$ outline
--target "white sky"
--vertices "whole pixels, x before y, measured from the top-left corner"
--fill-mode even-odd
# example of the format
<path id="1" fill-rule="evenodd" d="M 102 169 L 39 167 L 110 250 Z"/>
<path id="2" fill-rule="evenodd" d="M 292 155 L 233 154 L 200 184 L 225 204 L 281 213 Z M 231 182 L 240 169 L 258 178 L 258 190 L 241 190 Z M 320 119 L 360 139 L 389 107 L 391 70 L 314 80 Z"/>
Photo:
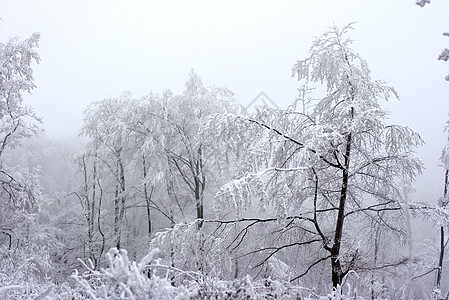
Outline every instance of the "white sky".
<path id="1" fill-rule="evenodd" d="M 160 93 L 167 87 L 178 93 L 182 91 L 190 70 L 194 69 L 202 78 L 206 85 L 225 86 L 232 90 L 240 103 L 247 104 L 262 90 L 280 106 L 285 107 L 296 97 L 298 84 L 291 76 L 291 68 L 295 61 L 306 57 L 313 38 L 334 24 L 341 26 L 357 20 L 352 36 L 355 41 L 353 46 L 368 62 L 374 78 L 388 80 L 399 92 L 402 101 L 388 104 L 393 112 L 393 120 L 410 126 L 422 134 L 427 143 L 419 152 L 426 164 L 427 172 L 419 179 L 418 194 L 431 201 L 442 194 L 442 171 L 437 166 L 442 147 L 447 141 L 442 129 L 449 116 L 449 82 L 443 80 L 449 72 L 449 64 L 436 60 L 443 48 L 449 47 L 449 39 L 441 34 L 449 29 L 449 0 L 436 0 L 422 8 L 414 4 L 414 0 L 374 0 L 242 1 L 136 1 L 88 1 L 0 0 L 0 41 L 16 35 L 24 39 L 34 32 L 40 32 L 42 36 L 39 50 L 42 60 L 35 68 L 35 80 L 37 87 L 26 100 L 44 120 L 46 132 L 52 136 L 75 136 L 82 124 L 82 112 L 91 101 L 118 95 L 124 91 L 131 91 L 137 98 L 151 91 Z"/>

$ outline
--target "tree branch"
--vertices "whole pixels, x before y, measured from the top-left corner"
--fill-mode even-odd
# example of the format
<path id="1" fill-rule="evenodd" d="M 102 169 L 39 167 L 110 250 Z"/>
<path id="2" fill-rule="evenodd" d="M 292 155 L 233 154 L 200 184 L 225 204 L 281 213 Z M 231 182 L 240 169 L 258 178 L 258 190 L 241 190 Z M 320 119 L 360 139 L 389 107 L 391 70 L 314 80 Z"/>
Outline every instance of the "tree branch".
<path id="1" fill-rule="evenodd" d="M 313 267 L 321 262 L 326 260 L 332 257 L 330 256 L 332 255 L 328 255 L 328 256 L 321 258 L 320 259 L 316 261 L 307 268 L 305 272 L 302 273 L 290 280 L 290 282 L 292 282 L 306 275 Z"/>

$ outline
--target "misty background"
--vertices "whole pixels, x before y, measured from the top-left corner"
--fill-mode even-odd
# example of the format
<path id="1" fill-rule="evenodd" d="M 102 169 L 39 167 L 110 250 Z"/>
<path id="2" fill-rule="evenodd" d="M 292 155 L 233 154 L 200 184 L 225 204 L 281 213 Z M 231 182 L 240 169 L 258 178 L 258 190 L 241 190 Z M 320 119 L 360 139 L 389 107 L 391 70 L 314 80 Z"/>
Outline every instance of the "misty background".
<path id="1" fill-rule="evenodd" d="M 43 118 L 46 135 L 58 138 L 70 138 L 77 135 L 82 125 L 84 108 L 91 102 L 130 91 L 137 98 L 151 91 L 159 93 L 168 88 L 179 94 L 183 89 L 185 80 L 192 68 L 203 78 L 205 85 L 225 86 L 235 93 L 236 102 L 248 105 L 262 90 L 281 108 L 287 107 L 297 96 L 298 83 L 291 75 L 291 66 L 299 59 L 305 57 L 313 38 L 334 24 L 341 27 L 350 22 L 357 22 L 351 35 L 354 40 L 354 47 L 368 62 L 373 78 L 385 80 L 398 91 L 401 101 L 392 100 L 387 106 L 392 112 L 391 122 L 408 125 L 420 133 L 427 143 L 418 151 L 427 168 L 418 179 L 413 200 L 434 202 L 442 195 L 443 169 L 438 166 L 442 148 L 447 141 L 443 129 L 449 113 L 449 83 L 443 79 L 449 72 L 448 64 L 437 60 L 439 53 L 449 45 L 449 39 L 442 34 L 449 31 L 449 2 L 441 0 L 421 8 L 411 0 L 389 1 L 281 1 L 276 3 L 267 1 L 160 1 L 10 1 L 0 0 L 0 39 L 3 43 L 13 36 L 24 38 L 35 32 L 41 32 L 39 51 L 41 62 L 33 67 L 37 88 L 24 99 Z"/>

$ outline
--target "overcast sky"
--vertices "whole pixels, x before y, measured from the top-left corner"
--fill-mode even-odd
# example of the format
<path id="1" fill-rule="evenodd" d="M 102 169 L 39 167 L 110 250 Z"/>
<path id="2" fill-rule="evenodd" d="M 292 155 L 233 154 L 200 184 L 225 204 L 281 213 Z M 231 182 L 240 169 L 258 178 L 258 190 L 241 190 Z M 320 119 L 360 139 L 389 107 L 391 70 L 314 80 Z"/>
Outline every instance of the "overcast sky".
<path id="1" fill-rule="evenodd" d="M 414 0 L 369 0 L 247 1 L 80 1 L 0 0 L 0 38 L 2 42 L 13 36 L 25 38 L 34 32 L 41 32 L 40 53 L 42 61 L 35 69 L 35 80 L 37 87 L 26 100 L 44 120 L 45 128 L 50 136 L 75 136 L 82 124 L 82 112 L 90 102 L 129 91 L 139 98 L 151 91 L 159 93 L 168 87 L 177 93 L 182 91 L 190 70 L 194 69 L 202 78 L 206 85 L 225 86 L 233 91 L 238 102 L 248 104 L 262 91 L 281 107 L 286 107 L 296 96 L 299 83 L 291 77 L 291 68 L 295 61 L 306 57 L 313 38 L 334 24 L 340 27 L 350 22 L 356 22 L 352 36 L 354 40 L 353 48 L 367 60 L 374 78 L 387 80 L 400 93 L 401 101 L 387 104 L 392 111 L 393 121 L 409 125 L 422 134 L 427 143 L 419 152 L 426 164 L 426 175 L 420 178 L 418 195 L 431 199 L 442 195 L 443 172 L 437 166 L 442 147 L 447 141 L 447 134 L 443 135 L 443 126 L 449 118 L 449 83 L 443 79 L 449 72 L 449 64 L 436 60 L 443 48 L 449 47 L 449 39 L 441 34 L 449 30 L 449 1 L 436 0 L 422 8 L 414 4 Z"/>

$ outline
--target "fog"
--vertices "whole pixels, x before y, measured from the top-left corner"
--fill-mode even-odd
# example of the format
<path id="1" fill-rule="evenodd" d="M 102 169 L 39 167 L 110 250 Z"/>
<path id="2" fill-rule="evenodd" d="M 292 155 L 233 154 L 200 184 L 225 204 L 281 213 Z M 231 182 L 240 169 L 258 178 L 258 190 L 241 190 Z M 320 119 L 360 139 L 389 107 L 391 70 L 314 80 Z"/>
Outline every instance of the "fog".
<path id="1" fill-rule="evenodd" d="M 344 1 L 196 1 L 46 1 L 0 0 L 0 41 L 4 42 L 14 36 L 27 39 L 33 32 L 41 32 L 39 51 L 41 61 L 34 69 L 36 89 L 24 99 L 44 121 L 43 126 L 47 135 L 57 138 L 69 138 L 77 136 L 83 123 L 83 112 L 91 102 L 130 91 L 137 98 L 150 92 L 161 93 L 167 88 L 181 94 L 190 71 L 195 70 L 207 86 L 228 87 L 234 94 L 234 100 L 245 106 L 263 91 L 278 107 L 285 108 L 297 97 L 299 82 L 291 76 L 293 63 L 307 56 L 312 40 L 334 24 L 340 27 L 352 22 L 354 29 L 351 33 L 354 42 L 352 46 L 368 63 L 373 78 L 386 81 L 397 90 L 401 100 L 392 99 L 384 105 L 391 110 L 391 122 L 408 125 L 420 133 L 426 143 L 417 152 L 424 162 L 426 169 L 416 182 L 416 192 L 411 196 L 413 200 L 435 203 L 443 191 L 443 172 L 439 160 L 443 146 L 447 143 L 447 134 L 442 131 L 449 118 L 449 82 L 443 79 L 449 72 L 449 63 L 436 60 L 444 48 L 449 48 L 449 38 L 442 34 L 449 31 L 449 1 L 436 0 L 422 8 L 416 5 L 414 0 Z"/>
<path id="2" fill-rule="evenodd" d="M 37 88 L 25 99 L 44 120 L 46 132 L 51 136 L 75 136 L 82 124 L 83 111 L 90 102 L 129 91 L 138 97 L 151 92 L 161 92 L 167 88 L 180 92 L 191 68 L 199 73 L 207 84 L 229 87 L 235 94 L 235 99 L 246 106 L 262 91 L 281 107 L 286 107 L 297 95 L 298 83 L 291 76 L 291 68 L 295 61 L 306 56 L 313 37 L 334 24 L 340 26 L 355 22 L 353 34 L 354 47 L 368 62 L 374 78 L 388 81 L 399 93 L 402 101 L 389 104 L 393 113 L 393 119 L 410 126 L 421 133 L 426 142 L 420 153 L 426 163 L 427 171 L 423 184 L 436 192 L 426 197 L 434 198 L 441 193 L 442 174 L 437 166 L 441 149 L 445 142 L 443 127 L 447 119 L 449 85 L 444 79 L 448 72 L 448 65 L 436 58 L 449 43 L 449 39 L 441 34 L 449 29 L 449 1 L 437 1 L 422 8 L 409 1 L 346 1 L 342 3 L 333 1 L 284 1 L 274 4 L 268 1 L 228 1 L 223 3 L 204 1 L 169 1 L 163 2 L 126 1 L 0 1 L 1 13 L 0 39 L 4 41 L 13 36 L 26 37 L 37 31 L 42 35 L 39 51 L 42 61 L 35 69 L 35 80 Z"/>

